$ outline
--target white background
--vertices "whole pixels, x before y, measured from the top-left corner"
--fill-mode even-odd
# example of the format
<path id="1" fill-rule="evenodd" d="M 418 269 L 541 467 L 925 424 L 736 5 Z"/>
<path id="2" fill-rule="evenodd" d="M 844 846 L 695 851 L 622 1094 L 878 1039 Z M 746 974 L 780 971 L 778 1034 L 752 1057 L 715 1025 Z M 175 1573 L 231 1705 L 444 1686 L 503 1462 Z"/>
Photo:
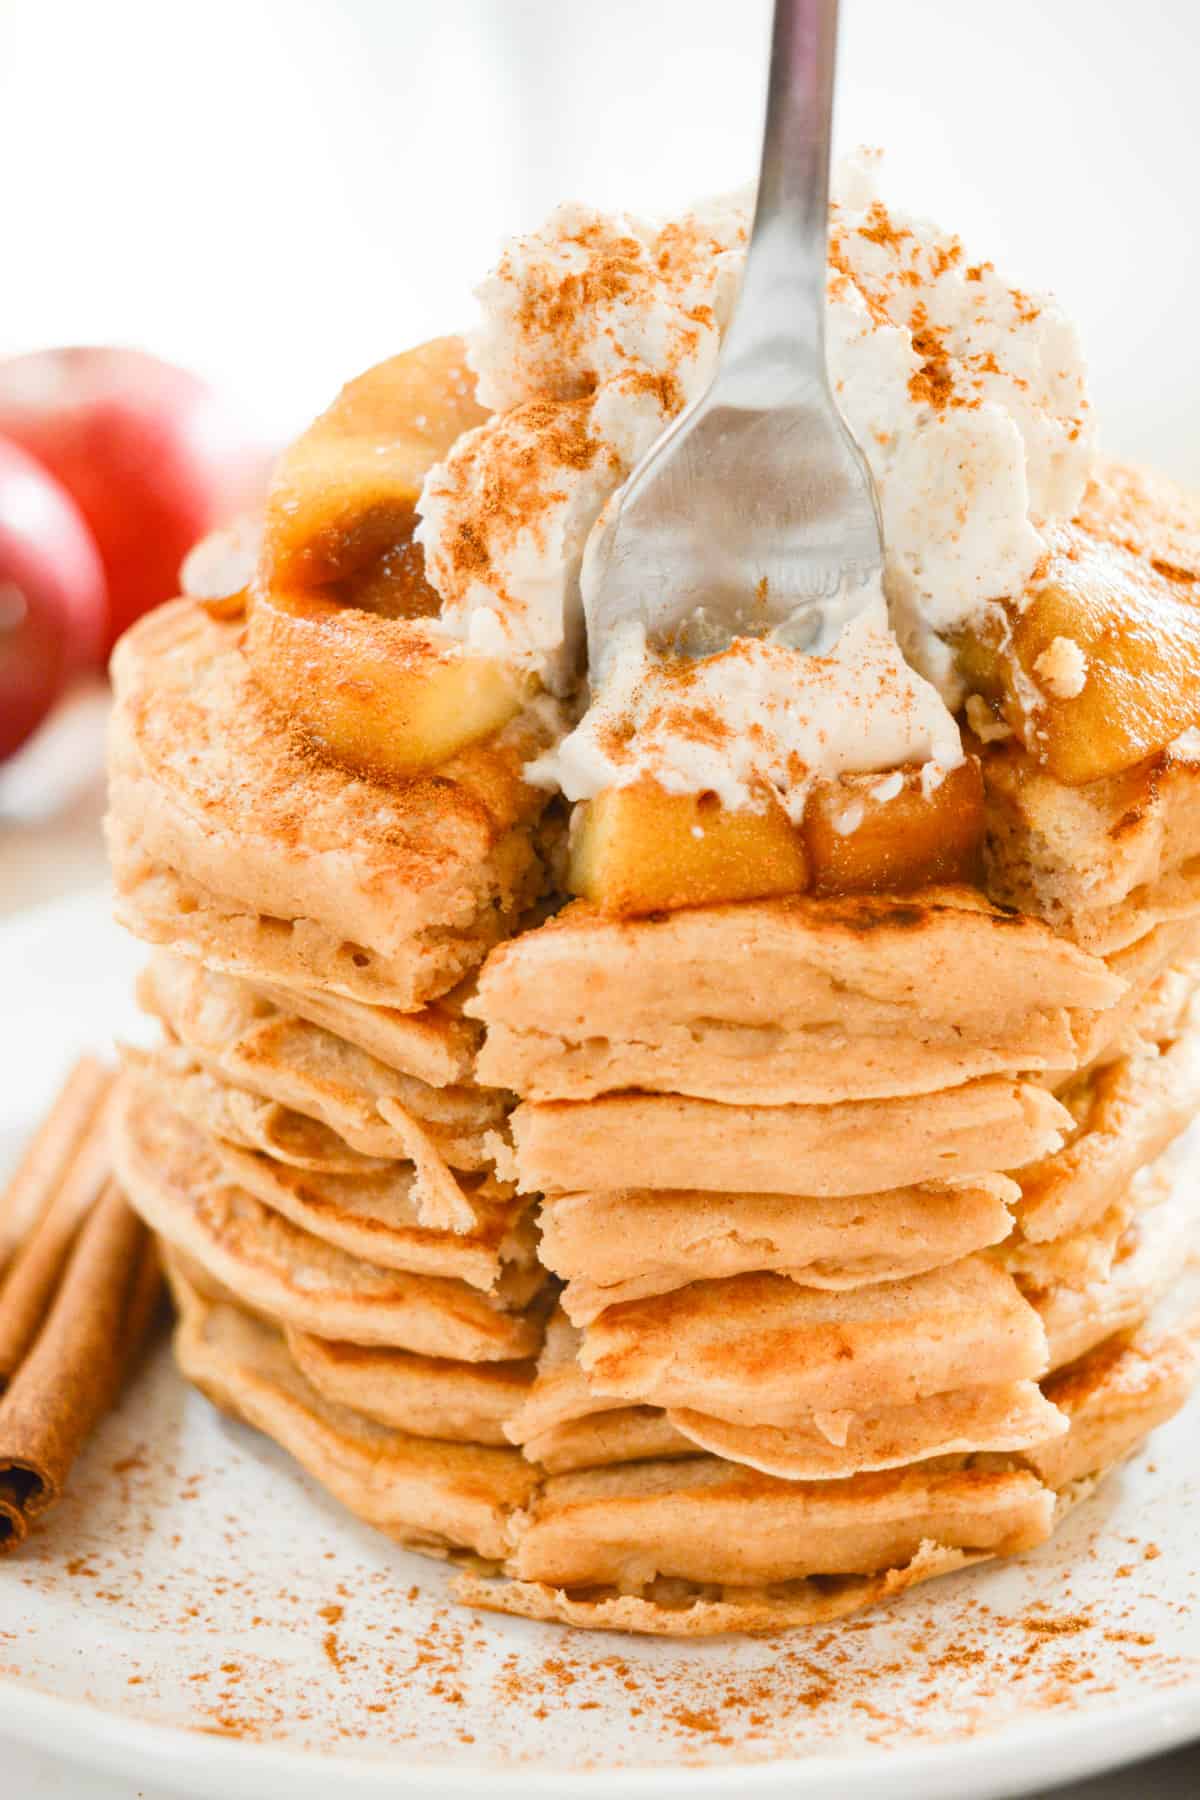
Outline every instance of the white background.
<path id="1" fill-rule="evenodd" d="M 487 268 L 498 240 L 568 196 L 625 206 L 666 206 L 740 182 L 752 171 L 760 114 L 768 0 L 204 0 L 0 0 L 0 351 L 53 341 L 130 340 L 194 364 L 220 378 L 274 434 L 298 428 L 358 367 L 471 317 L 470 284 Z M 1105 443 L 1200 482 L 1200 311 L 1196 99 L 1200 89 L 1199 0 L 845 0 L 838 138 L 888 146 L 897 196 L 963 233 L 970 247 L 1033 286 L 1054 286 L 1083 326 Z"/>

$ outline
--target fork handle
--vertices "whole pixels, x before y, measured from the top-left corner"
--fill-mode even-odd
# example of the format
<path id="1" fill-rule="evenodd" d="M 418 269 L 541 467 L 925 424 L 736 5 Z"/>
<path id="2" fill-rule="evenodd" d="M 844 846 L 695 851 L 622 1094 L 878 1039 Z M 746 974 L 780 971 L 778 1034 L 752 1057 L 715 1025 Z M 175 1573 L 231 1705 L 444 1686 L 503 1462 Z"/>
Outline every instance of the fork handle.
<path id="1" fill-rule="evenodd" d="M 727 336 L 720 381 L 738 389 L 740 403 L 778 405 L 782 392 L 812 392 L 814 386 L 827 388 L 824 340 L 830 147 L 838 14 L 838 0 L 775 0 L 769 81 L 757 204 L 739 301 Z"/>

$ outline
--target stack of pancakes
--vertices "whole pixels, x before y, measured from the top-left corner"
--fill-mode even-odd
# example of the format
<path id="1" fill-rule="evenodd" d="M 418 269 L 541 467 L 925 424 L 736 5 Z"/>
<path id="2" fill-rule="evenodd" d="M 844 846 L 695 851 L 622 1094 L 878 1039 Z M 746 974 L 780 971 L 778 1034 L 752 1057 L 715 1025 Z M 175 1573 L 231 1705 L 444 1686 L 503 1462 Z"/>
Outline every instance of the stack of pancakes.
<path id="1" fill-rule="evenodd" d="M 696 1604 L 725 1621 L 753 1602 L 778 1620 L 839 1578 L 902 1583 L 963 1558 L 1025 1548 L 1047 1536 L 1059 1512 L 1183 1400 L 1192 1372 L 1189 1338 L 1138 1332 L 1189 1256 L 1189 1201 L 1172 1193 L 1164 1153 L 1200 1105 L 1200 1024 L 1194 1015 L 1193 922 L 1166 918 L 1104 957 L 963 887 L 904 896 L 774 900 L 619 920 L 580 904 L 492 953 L 468 1010 L 488 1026 L 478 1074 L 523 1096 L 511 1122 L 519 1187 L 541 1192 L 541 1257 L 564 1284 L 532 1392 L 508 1429 L 550 1473 L 511 1562 L 517 1585 L 480 1590 L 494 1604 L 547 1617 L 565 1611 L 555 1590 L 603 1584 L 609 1617 L 644 1623 L 616 1599 L 664 1577 L 696 1587 Z"/>
<path id="2" fill-rule="evenodd" d="M 623 920 L 576 902 L 546 922 L 548 799 L 520 776 L 556 726 L 544 702 L 428 777 L 379 783 L 316 757 L 254 687 L 235 626 L 181 601 L 136 627 L 116 656 L 110 829 L 120 918 L 155 947 L 140 995 L 163 1029 L 158 1050 L 129 1053 L 117 1134 L 118 1170 L 131 1198 L 162 1238 L 180 1309 L 179 1363 L 216 1402 L 277 1438 L 353 1512 L 405 1544 L 466 1562 L 459 1590 L 475 1604 L 591 1625 L 694 1634 L 825 1620 L 977 1559 L 1028 1548 L 1187 1394 L 1192 1341 L 1145 1324 L 1189 1252 L 1188 1203 L 1172 1191 L 1168 1149 L 1200 1104 L 1200 1022 L 1194 1014 L 1199 896 L 1185 821 L 1199 772 L 1175 753 L 1118 832 L 1096 794 L 1056 790 L 1007 745 L 980 747 L 989 793 L 993 900 L 976 888 L 749 902 Z"/>
<path id="3" fill-rule="evenodd" d="M 127 1193 L 161 1238 L 186 1323 L 179 1340 L 184 1367 L 216 1398 L 279 1436 L 358 1513 L 420 1548 L 468 1550 L 494 1562 L 505 1554 L 504 1521 L 536 1488 L 537 1472 L 508 1441 L 502 1425 L 529 1393 L 552 1299 L 537 1253 L 532 1200 L 496 1171 L 512 1097 L 476 1084 L 473 1065 L 482 1028 L 462 1010 L 474 969 L 546 888 L 546 794 L 525 785 L 520 772 L 555 728 L 545 703 L 431 777 L 397 785 L 350 774 L 320 761 L 258 692 L 240 648 L 240 629 L 183 600 L 148 618 L 126 637 L 115 658 L 109 831 L 120 920 L 154 947 L 138 996 L 162 1028 L 158 1049 L 128 1052 L 116 1125 L 116 1162 Z"/>

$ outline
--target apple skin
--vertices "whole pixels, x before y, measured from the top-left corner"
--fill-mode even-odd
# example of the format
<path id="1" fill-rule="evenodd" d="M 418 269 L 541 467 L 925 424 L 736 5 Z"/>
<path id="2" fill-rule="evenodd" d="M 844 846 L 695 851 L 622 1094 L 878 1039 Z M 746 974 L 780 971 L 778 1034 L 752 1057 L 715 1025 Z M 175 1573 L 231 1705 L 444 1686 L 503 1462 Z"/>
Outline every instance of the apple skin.
<path id="1" fill-rule="evenodd" d="M 105 577 L 99 553 L 78 507 L 41 465 L 17 445 L 0 436 L 0 761 L 14 752 L 37 727 L 53 705 L 71 673 L 95 661 L 107 622 Z"/>
<path id="2" fill-rule="evenodd" d="M 107 576 L 110 614 L 97 651 L 102 660 L 123 631 L 149 608 L 177 594 L 180 564 L 193 543 L 246 504 L 247 493 L 265 472 L 265 458 L 203 379 L 149 354 L 126 348 L 81 346 L 32 352 L 0 363 L 0 431 L 36 457 L 69 493 L 91 529 Z"/>

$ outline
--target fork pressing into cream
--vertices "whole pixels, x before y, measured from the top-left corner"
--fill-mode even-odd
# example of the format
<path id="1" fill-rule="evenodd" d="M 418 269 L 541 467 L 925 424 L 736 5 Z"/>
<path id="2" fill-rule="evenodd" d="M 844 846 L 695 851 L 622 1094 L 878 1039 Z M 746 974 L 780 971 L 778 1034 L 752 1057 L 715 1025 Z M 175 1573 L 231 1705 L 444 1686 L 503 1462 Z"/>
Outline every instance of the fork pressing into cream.
<path id="1" fill-rule="evenodd" d="M 616 627 L 630 618 L 643 621 L 652 640 L 694 655 L 722 649 L 737 635 L 774 635 L 802 650 L 823 650 L 878 591 L 884 558 L 879 513 L 871 473 L 836 404 L 827 375 L 824 337 L 830 145 L 838 0 L 776 0 L 758 198 L 741 291 L 709 390 L 680 416 L 639 464 L 612 505 L 593 550 L 586 602 L 589 658 L 595 681 Z"/>

